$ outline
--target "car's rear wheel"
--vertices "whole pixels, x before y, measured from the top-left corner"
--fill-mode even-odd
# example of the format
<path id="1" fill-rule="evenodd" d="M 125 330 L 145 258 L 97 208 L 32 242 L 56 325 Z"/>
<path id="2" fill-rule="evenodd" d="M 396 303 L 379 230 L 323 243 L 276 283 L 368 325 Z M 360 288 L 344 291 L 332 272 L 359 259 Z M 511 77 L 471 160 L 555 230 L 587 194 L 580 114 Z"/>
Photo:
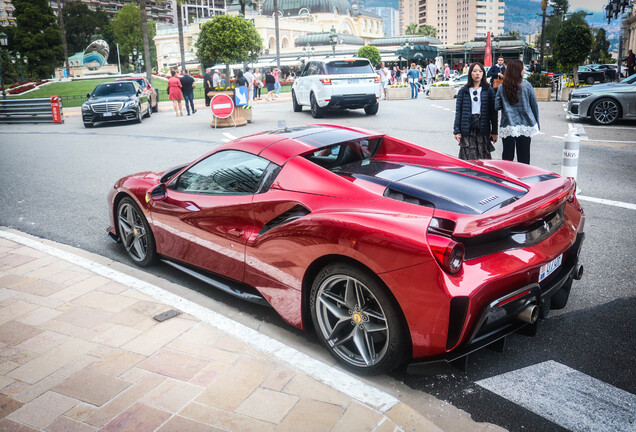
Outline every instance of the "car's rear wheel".
<path id="1" fill-rule="evenodd" d="M 400 366 L 404 360 L 407 345 L 406 332 L 402 325 L 397 305 L 384 286 L 371 275 L 361 269 L 345 264 L 333 264 L 324 268 L 317 276 L 312 285 L 310 304 L 313 323 L 320 341 L 336 359 L 349 369 L 357 373 L 368 374 L 379 374 Z"/>
<path id="2" fill-rule="evenodd" d="M 301 112 L 302 110 L 302 105 L 298 104 L 296 96 L 294 91 L 292 91 L 292 97 L 293 111 L 296 112 Z"/>
<path id="3" fill-rule="evenodd" d="M 375 104 L 365 107 L 364 110 L 367 115 L 373 115 L 377 114 L 379 108 L 379 104 L 377 101 Z"/>
<path id="4" fill-rule="evenodd" d="M 124 246 L 130 258 L 137 264 L 141 266 L 147 266 L 153 262 L 157 256 L 154 237 L 152 232 L 143 214 L 133 199 L 129 197 L 125 197 L 119 203 L 117 209 L 117 220 L 119 235 Z"/>
<path id="5" fill-rule="evenodd" d="M 153 114 L 158 112 L 158 101 L 154 100 L 151 100 L 151 105 Z M 152 102 L 154 102 L 154 106 L 153 107 Z"/>
<path id="6" fill-rule="evenodd" d="M 591 85 L 595 83 L 595 79 L 591 76 L 587 78 L 586 81 L 587 84 Z"/>
<path id="7" fill-rule="evenodd" d="M 310 98 L 311 108 L 311 113 L 313 118 L 321 118 L 325 115 L 324 114 L 325 109 L 320 107 L 317 103 L 317 102 L 313 93 L 312 93 Z"/>
<path id="8" fill-rule="evenodd" d="M 591 113 L 592 120 L 597 124 L 602 125 L 610 125 L 615 123 L 619 119 L 620 115 L 620 108 L 618 104 L 615 100 L 609 99 L 600 99 L 593 104 L 590 109 Z"/>

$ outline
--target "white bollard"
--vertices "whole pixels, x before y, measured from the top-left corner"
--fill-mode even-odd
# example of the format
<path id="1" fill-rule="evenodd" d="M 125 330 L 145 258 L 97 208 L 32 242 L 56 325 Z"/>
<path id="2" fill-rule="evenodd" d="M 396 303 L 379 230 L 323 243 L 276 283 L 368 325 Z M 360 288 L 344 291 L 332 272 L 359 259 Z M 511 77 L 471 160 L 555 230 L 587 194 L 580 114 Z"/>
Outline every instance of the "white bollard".
<path id="1" fill-rule="evenodd" d="M 563 153 L 563 158 L 561 170 L 561 177 L 572 177 L 576 180 L 577 176 L 579 152 L 580 139 L 579 136 L 569 133 L 564 136 L 565 142 Z"/>

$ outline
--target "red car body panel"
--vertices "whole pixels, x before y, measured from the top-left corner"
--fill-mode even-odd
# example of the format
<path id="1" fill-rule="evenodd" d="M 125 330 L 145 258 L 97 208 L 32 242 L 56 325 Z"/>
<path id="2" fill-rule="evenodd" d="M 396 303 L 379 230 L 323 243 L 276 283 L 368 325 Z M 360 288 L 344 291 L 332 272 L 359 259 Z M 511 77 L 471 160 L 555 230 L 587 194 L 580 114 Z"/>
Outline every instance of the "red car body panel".
<path id="1" fill-rule="evenodd" d="M 149 191 L 160 184 L 161 174 L 142 173 L 120 179 L 109 194 L 111 233 L 117 235 L 115 216 L 118 199 L 126 195 L 132 196 L 146 215 L 155 237 L 157 250 L 162 256 L 206 270 L 254 287 L 289 324 L 302 328 L 307 327 L 307 299 L 314 267 L 334 257 L 356 263 L 376 275 L 390 291 L 399 306 L 410 334 L 413 359 L 442 355 L 469 342 L 486 304 L 518 289 L 538 282 L 540 267 L 561 254 L 566 261 L 578 237 L 584 231 L 584 214 L 574 195 L 575 182 L 534 167 L 505 161 L 463 161 L 371 131 L 333 126 L 315 125 L 299 131 L 275 132 L 245 137 L 219 147 L 193 163 L 217 152 L 233 149 L 258 155 L 282 167 L 267 192 L 250 195 L 193 195 L 168 189 L 166 198 L 151 200 Z M 480 214 L 464 214 L 387 198 L 384 193 L 387 188 L 374 180 L 359 176 L 333 173 L 304 157 L 337 137 L 339 133 L 349 136 L 382 137 L 382 144 L 371 160 L 428 167 L 455 175 L 456 170 L 468 170 L 465 177 L 487 175 L 486 183 L 505 183 L 513 190 L 523 191 L 523 195 L 506 206 Z M 529 246 L 504 249 L 466 260 L 458 273 L 452 275 L 441 267 L 430 246 L 430 226 L 432 218 L 443 218 L 455 222 L 453 238 L 468 242 L 516 227 L 522 227 L 562 208 L 562 225 L 546 238 Z M 449 334 L 453 298 L 466 298 L 468 307 L 456 341 L 450 341 Z M 306 209 L 307 214 L 282 226 L 261 233 L 267 222 L 299 205 Z M 541 181 L 526 184 L 522 179 L 540 175 L 549 176 Z M 179 177 L 176 173 L 167 184 Z"/>

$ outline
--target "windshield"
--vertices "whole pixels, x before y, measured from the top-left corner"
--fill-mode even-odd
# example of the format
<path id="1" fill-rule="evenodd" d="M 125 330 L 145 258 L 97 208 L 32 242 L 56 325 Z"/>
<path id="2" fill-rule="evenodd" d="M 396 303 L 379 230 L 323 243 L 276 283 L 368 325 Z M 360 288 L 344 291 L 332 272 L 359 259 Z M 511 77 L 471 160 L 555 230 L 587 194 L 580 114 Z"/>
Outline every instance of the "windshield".
<path id="1" fill-rule="evenodd" d="M 326 73 L 329 74 L 352 74 L 371 73 L 375 73 L 369 61 L 367 60 L 343 60 L 341 61 L 331 61 L 325 65 Z"/>
<path id="2" fill-rule="evenodd" d="M 128 96 L 136 94 L 134 84 L 130 82 L 119 82 L 117 83 L 107 83 L 98 85 L 93 92 L 93 97 L 112 96 Z"/>
<path id="3" fill-rule="evenodd" d="M 307 159 L 318 165 L 330 170 L 334 170 L 348 164 L 362 161 L 370 159 L 376 152 L 381 142 L 381 138 L 373 138 L 369 139 L 365 138 L 348 141 L 325 147 L 304 156 Z"/>
<path id="4" fill-rule="evenodd" d="M 138 80 L 134 80 L 140 85 L 140 87 L 144 88 L 146 86 L 145 84 L 145 80 L 143 79 L 136 79 Z"/>
<path id="5" fill-rule="evenodd" d="M 636 74 L 634 74 L 620 81 L 620 83 L 627 84 L 636 84 Z"/>

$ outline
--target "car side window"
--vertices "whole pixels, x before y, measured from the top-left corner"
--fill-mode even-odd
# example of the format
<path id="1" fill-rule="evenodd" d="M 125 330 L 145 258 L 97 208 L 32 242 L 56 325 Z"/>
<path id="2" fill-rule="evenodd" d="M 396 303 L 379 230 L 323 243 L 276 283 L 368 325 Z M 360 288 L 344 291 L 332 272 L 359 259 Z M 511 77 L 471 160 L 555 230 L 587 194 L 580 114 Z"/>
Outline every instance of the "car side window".
<path id="1" fill-rule="evenodd" d="M 257 191 L 270 162 L 258 156 L 236 150 L 226 150 L 211 155 L 193 166 L 183 173 L 177 181 L 175 189 L 180 192 L 191 193 L 223 195 L 253 194 Z"/>

